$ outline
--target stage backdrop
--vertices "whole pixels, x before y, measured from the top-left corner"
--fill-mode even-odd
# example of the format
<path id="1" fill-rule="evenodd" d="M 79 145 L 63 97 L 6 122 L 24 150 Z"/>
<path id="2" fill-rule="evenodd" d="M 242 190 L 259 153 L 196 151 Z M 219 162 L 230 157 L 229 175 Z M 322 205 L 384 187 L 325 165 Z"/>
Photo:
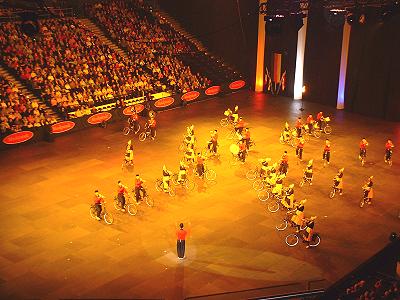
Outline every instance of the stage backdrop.
<path id="1" fill-rule="evenodd" d="M 365 25 L 352 26 L 349 53 L 345 95 L 345 109 L 354 112 L 370 116 L 382 118 L 393 121 L 400 121 L 400 15 L 394 16 L 384 22 L 379 22 L 379 15 L 369 14 L 367 17 L 367 21 Z"/>
<path id="2" fill-rule="evenodd" d="M 234 66 L 254 82 L 255 73 L 258 19 L 258 0 L 203 0 L 199 1 L 177 0 L 157 0 L 162 9 L 166 11 L 179 22 L 189 32 L 195 35 L 209 50 L 225 60 L 228 63 Z M 242 29 L 240 20 L 242 20 L 243 30 Z"/>

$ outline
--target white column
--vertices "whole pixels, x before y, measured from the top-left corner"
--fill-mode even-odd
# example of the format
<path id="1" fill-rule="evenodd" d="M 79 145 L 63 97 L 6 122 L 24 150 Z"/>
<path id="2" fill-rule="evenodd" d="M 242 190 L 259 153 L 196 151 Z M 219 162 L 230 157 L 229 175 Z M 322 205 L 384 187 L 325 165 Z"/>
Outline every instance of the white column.
<path id="1" fill-rule="evenodd" d="M 294 99 L 296 100 L 300 100 L 302 99 L 303 91 L 303 76 L 304 62 L 305 46 L 306 42 L 307 22 L 307 16 L 303 18 L 303 24 L 304 24 L 298 32 L 297 50 L 296 61 L 295 73 L 294 88 Z"/>
<path id="2" fill-rule="evenodd" d="M 344 109 L 344 98 L 345 86 L 347 67 L 348 55 L 350 36 L 351 30 L 351 26 L 345 21 L 343 29 L 342 45 L 341 54 L 340 70 L 339 79 L 338 91 L 337 100 L 337 109 Z"/>
<path id="3" fill-rule="evenodd" d="M 257 92 L 261 92 L 263 91 L 264 83 L 264 70 L 265 36 L 265 26 L 264 15 L 263 15 L 259 13 L 258 35 L 257 57 L 256 70 L 255 91 Z M 266 0 L 261 0 L 259 1 L 260 5 Z"/>

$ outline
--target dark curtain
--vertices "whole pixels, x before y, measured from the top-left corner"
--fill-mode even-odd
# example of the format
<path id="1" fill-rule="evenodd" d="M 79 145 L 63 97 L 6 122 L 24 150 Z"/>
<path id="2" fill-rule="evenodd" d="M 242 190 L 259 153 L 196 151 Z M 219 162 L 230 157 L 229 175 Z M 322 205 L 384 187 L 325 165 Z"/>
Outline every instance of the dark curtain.
<path id="1" fill-rule="evenodd" d="M 329 16 L 322 6 L 322 1 L 312 1 L 309 13 L 308 22 L 305 53 L 304 64 L 304 85 L 306 85 L 307 90 L 304 96 L 304 100 L 315 102 L 331 106 L 336 106 L 340 66 L 341 49 L 343 25 L 333 22 L 336 20 L 330 20 L 331 23 L 328 22 Z"/>
<path id="2" fill-rule="evenodd" d="M 234 66 L 246 76 L 254 80 L 255 73 L 257 38 L 258 16 L 258 0 L 204 0 L 198 1 L 176 0 L 158 0 L 159 5 L 179 22 L 189 32 L 195 35 L 209 50 L 225 60 L 228 63 Z M 239 7 L 242 22 L 240 22 L 238 7 Z"/>
<path id="3" fill-rule="evenodd" d="M 365 25 L 352 25 L 349 51 L 347 77 L 346 79 L 345 106 L 346 110 L 370 116 L 382 118 L 394 121 L 400 121 L 400 81 L 399 77 L 400 71 L 400 15 L 394 16 L 384 22 L 379 19 L 379 15 L 373 15 L 371 13 Z"/>

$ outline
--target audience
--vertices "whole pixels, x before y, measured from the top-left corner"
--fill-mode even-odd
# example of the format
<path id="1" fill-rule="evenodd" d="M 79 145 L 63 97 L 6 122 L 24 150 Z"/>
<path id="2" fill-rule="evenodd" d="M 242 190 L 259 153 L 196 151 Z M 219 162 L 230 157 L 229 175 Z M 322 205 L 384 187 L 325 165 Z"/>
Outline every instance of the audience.
<path id="1" fill-rule="evenodd" d="M 4 78 L 0 76 L 0 133 L 3 134 L 11 132 L 16 132 L 26 128 L 38 127 L 47 124 L 51 124 L 57 122 L 54 117 L 47 116 L 45 112 L 39 105 L 37 101 L 32 101 L 26 96 L 21 93 L 16 86 L 12 84 Z"/>

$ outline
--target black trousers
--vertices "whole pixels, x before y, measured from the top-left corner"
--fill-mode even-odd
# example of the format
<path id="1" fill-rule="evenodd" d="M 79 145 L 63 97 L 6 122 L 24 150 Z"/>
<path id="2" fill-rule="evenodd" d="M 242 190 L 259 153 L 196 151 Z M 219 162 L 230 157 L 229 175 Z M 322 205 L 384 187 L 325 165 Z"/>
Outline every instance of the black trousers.
<path id="1" fill-rule="evenodd" d="M 126 203 L 125 196 L 122 194 L 118 194 L 118 200 L 120 203 L 122 208 L 125 208 L 125 201 Z"/>
<path id="2" fill-rule="evenodd" d="M 300 160 L 302 159 L 303 149 L 304 148 L 297 147 L 296 150 L 296 154 Z"/>
<path id="3" fill-rule="evenodd" d="M 156 134 L 156 128 L 154 127 L 150 127 L 150 133 L 151 137 L 153 137 L 154 138 Z"/>
<path id="4" fill-rule="evenodd" d="M 135 195 L 136 201 L 138 201 L 142 199 L 142 197 L 145 197 L 146 196 L 146 192 L 144 188 L 143 187 L 142 185 L 141 187 L 137 188 L 136 186 L 135 189 Z M 140 195 L 140 192 L 142 192 L 142 195 Z"/>
<path id="5" fill-rule="evenodd" d="M 385 150 L 385 160 L 391 160 L 392 152 L 392 150 Z"/>
<path id="6" fill-rule="evenodd" d="M 101 204 L 95 204 L 96 211 L 98 219 L 99 217 L 100 219 L 102 208 Z"/>
<path id="7" fill-rule="evenodd" d="M 177 240 L 177 252 L 178 258 L 184 258 L 185 254 L 185 240 Z"/>
<path id="8" fill-rule="evenodd" d="M 324 151 L 323 154 L 323 159 L 327 161 L 328 163 L 330 160 L 330 151 Z"/>

